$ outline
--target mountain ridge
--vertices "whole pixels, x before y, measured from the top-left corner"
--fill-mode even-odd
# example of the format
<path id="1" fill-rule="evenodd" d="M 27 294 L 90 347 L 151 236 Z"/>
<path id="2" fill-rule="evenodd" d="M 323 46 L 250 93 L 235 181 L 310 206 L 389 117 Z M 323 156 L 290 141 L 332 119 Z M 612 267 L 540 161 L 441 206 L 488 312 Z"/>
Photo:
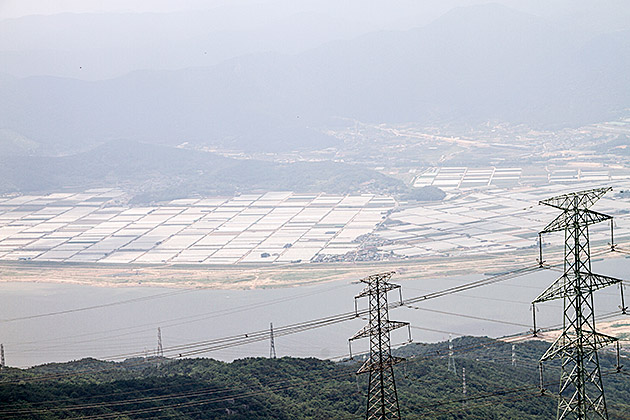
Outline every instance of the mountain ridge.
<path id="1" fill-rule="evenodd" d="M 26 369 L 7 368 L 0 371 L 0 380 L 18 384 L 0 387 L 1 412 L 8 420 L 27 414 L 33 419 L 80 418 L 87 415 L 100 417 L 133 416 L 134 410 L 187 420 L 206 418 L 217 419 L 355 419 L 364 415 L 368 375 L 355 375 L 361 363 L 358 359 L 336 362 L 311 358 L 276 358 L 248 357 L 227 363 L 205 358 L 174 360 L 156 357 L 130 359 L 117 363 L 88 359 L 65 363 L 53 363 Z M 518 343 L 516 349 L 516 367 L 511 364 L 512 345 L 485 337 L 461 337 L 453 341 L 456 374 L 448 369 L 448 342 L 411 344 L 394 352 L 408 358 L 404 364 L 395 367 L 396 385 L 402 414 L 406 419 L 429 418 L 440 420 L 516 419 L 539 420 L 553 418 L 557 409 L 552 390 L 540 393 L 537 361 L 549 343 L 533 342 Z M 630 388 L 623 369 L 622 373 L 603 375 L 611 419 L 630 420 L 627 397 Z M 553 386 L 560 376 L 556 366 L 546 369 L 546 383 Z M 607 373 L 614 367 L 615 356 L 602 353 L 601 362 Z M 465 368 L 468 392 L 463 396 L 460 371 Z"/>
<path id="2" fill-rule="evenodd" d="M 630 104 L 630 91 L 625 73 L 630 61 L 630 46 L 623 36 L 602 36 L 591 42 L 603 44 L 601 48 L 589 48 L 587 43 L 575 44 L 570 34 L 555 30 L 543 21 L 502 6 L 489 5 L 458 10 L 423 28 L 402 32 L 380 32 L 291 55 L 272 53 L 252 54 L 231 59 L 210 67 L 163 71 L 140 71 L 117 78 L 92 82 L 34 77 L 6 83 L 0 89 L 0 125 L 53 149 L 71 150 L 81 144 L 94 144 L 117 138 L 174 145 L 184 142 L 250 151 L 311 150 L 339 145 L 339 141 L 321 132 L 335 116 L 377 123 L 415 122 L 436 124 L 452 121 L 475 124 L 491 120 L 522 123 L 538 128 L 578 126 L 619 117 Z M 469 24 L 465 32 L 455 30 L 464 23 Z"/>

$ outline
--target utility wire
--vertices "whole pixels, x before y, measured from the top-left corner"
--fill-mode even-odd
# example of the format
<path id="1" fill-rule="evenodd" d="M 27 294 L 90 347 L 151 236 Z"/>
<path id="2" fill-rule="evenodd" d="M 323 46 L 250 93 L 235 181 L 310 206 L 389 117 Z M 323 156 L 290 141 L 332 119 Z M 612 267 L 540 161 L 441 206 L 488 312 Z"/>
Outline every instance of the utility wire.
<path id="1" fill-rule="evenodd" d="M 28 320 L 59 315 L 73 313 L 105 308 L 115 306 L 131 303 L 135 303 L 157 299 L 191 292 L 201 289 L 185 289 L 183 290 L 171 291 L 153 295 L 141 297 L 125 300 L 103 304 L 71 309 L 32 315 L 20 317 L 4 319 L 0 319 L 0 323 L 8 323 L 17 321 Z"/>
<path id="2" fill-rule="evenodd" d="M 255 331 L 255 332 L 199 342 L 180 345 L 165 349 L 165 352 L 180 357 L 188 356 L 266 340 L 268 336 L 268 330 Z M 444 290 L 408 299 L 402 304 L 398 302 L 390 304 L 390 308 L 400 307 L 412 302 L 424 301 L 470 289 L 507 280 L 540 270 L 539 264 L 522 268 L 493 276 L 480 280 L 449 288 Z M 291 334 L 343 322 L 354 319 L 358 316 L 364 316 L 368 313 L 367 309 L 356 312 L 349 312 L 305 322 L 277 328 L 279 336 Z M 111 356 L 110 359 L 119 359 L 143 355 L 143 351 Z M 93 373 L 95 370 L 88 370 L 87 373 Z M 64 376 L 75 374 L 60 374 Z M 46 378 L 42 374 L 39 378 Z M 7 381 L 1 381 L 0 383 L 7 383 Z"/>

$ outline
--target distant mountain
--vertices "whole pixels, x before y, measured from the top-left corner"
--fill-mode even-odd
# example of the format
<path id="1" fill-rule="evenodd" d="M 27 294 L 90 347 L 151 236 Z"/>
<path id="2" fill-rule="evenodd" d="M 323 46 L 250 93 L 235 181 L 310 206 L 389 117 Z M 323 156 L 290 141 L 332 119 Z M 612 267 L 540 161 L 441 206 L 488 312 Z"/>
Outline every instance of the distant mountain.
<path id="1" fill-rule="evenodd" d="M 0 129 L 0 156 L 12 156 L 33 155 L 41 153 L 41 144 L 33 141 L 9 129 Z"/>
<path id="2" fill-rule="evenodd" d="M 88 151 L 73 155 L 58 157 L 35 155 L 0 156 L 0 192 L 18 192 L 22 193 L 56 191 L 65 189 L 80 190 L 101 186 L 106 187 L 116 186 L 130 193 L 134 201 L 143 203 L 195 196 L 228 195 L 240 193 L 290 190 L 294 191 L 338 193 L 363 192 L 395 194 L 410 190 L 402 182 L 372 170 L 348 164 L 331 162 L 301 162 L 282 164 L 253 160 L 241 160 L 223 157 L 212 153 L 127 141 L 113 141 Z"/>
<path id="3" fill-rule="evenodd" d="M 404 32 L 377 32 L 349 41 L 336 41 L 297 55 L 256 54 L 239 57 L 211 67 L 171 71 L 140 71 L 106 81 L 90 82 L 49 77 L 33 77 L 0 84 L 0 125 L 44 145 L 48 150 L 73 150 L 80 146 L 121 138 L 174 145 L 185 142 L 259 151 L 300 150 L 338 145 L 338 140 L 320 133 L 333 117 L 345 117 L 374 122 L 408 122 L 430 123 L 451 122 L 476 123 L 489 120 L 501 120 L 541 127 L 574 126 L 617 117 L 630 105 L 630 79 L 626 76 L 630 63 L 630 32 L 606 34 L 587 40 L 556 28 L 553 23 L 495 4 L 455 9 L 426 27 Z"/>
<path id="4" fill-rule="evenodd" d="M 3 71 L 14 75 L 27 76 L 47 75 L 85 80 L 97 80 L 116 77 L 139 69 L 159 69 L 166 70 L 213 65 L 240 55 L 272 51 L 283 53 L 297 53 L 336 39 L 351 38 L 374 30 L 374 26 L 363 22 L 351 15 L 341 18 L 336 18 L 323 13 L 301 11 L 288 7 L 275 7 L 269 3 L 233 0 L 222 7 L 203 10 L 162 13 L 65 13 L 53 15 L 35 15 L 3 20 L 0 26 L 0 61 Z"/>

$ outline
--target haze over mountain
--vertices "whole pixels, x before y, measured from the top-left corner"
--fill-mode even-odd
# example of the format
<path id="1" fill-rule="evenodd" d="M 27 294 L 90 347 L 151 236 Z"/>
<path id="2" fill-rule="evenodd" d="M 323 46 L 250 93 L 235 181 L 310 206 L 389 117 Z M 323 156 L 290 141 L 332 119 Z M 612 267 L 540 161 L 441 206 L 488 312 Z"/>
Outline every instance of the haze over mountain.
<path id="1" fill-rule="evenodd" d="M 267 51 L 293 53 L 318 46 L 325 42 L 341 38 L 350 38 L 375 29 L 373 25 L 348 19 L 335 19 L 319 13 L 304 13 L 274 17 L 267 22 L 249 25 L 251 19 L 234 16 L 240 9 L 224 8 L 193 13 L 99 14 L 62 14 L 53 16 L 32 16 L 4 21 L 0 31 L 0 56 L 5 72 L 21 76 L 49 75 L 89 80 L 97 80 L 119 76 L 138 69 L 180 69 L 190 67 L 213 65 L 227 59 L 246 54 Z M 245 10 L 247 15 L 255 14 L 257 8 Z M 42 33 L 55 35 L 45 38 Z M 226 22 L 237 22 L 236 27 Z"/>
<path id="2" fill-rule="evenodd" d="M 427 26 L 407 31 L 378 31 L 350 40 L 331 42 L 298 54 L 262 53 L 246 55 L 211 66 L 168 71 L 144 70 L 107 80 L 87 81 L 53 77 L 3 78 L 0 82 L 0 126 L 55 152 L 82 149 L 116 138 L 175 145 L 185 142 L 245 150 L 271 151 L 322 148 L 337 144 L 337 140 L 321 133 L 335 116 L 374 122 L 407 122 L 434 123 L 448 121 L 474 123 L 491 119 L 520 122 L 540 127 L 578 125 L 618 117 L 630 104 L 627 70 L 630 60 L 630 31 L 606 33 L 588 37 L 543 19 L 493 3 L 453 10 Z"/>
<path id="3" fill-rule="evenodd" d="M 453 8 L 482 3 L 484 0 L 429 0 L 425 1 L 399 0 L 395 5 L 385 2 L 314 0 L 295 2 L 284 0 L 210 0 L 206 1 L 184 0 L 176 2 L 150 0 L 94 2 L 70 0 L 33 5 L 19 0 L 4 0 L 0 5 L 0 60 L 2 71 L 21 77 L 35 75 L 49 75 L 91 80 L 115 77 L 138 69 L 180 69 L 193 66 L 206 66 L 247 53 L 264 52 L 297 53 L 332 40 L 347 39 L 377 30 L 405 30 L 424 26 Z M 544 1 L 496 0 L 519 11 L 533 14 L 558 26 L 586 36 L 630 28 L 630 11 L 621 0 L 601 0 L 596 3 L 584 0 L 560 0 Z"/>
<path id="4" fill-rule="evenodd" d="M 250 192 L 283 191 L 298 191 L 339 193 L 362 192 L 396 194 L 409 194 L 409 188 L 401 181 L 364 167 L 336 162 L 297 162 L 285 164 L 263 161 L 226 158 L 212 153 L 125 141 L 112 141 L 85 152 L 62 157 L 34 156 L 0 156 L 0 193 L 11 192 L 25 193 L 46 191 L 81 190 L 97 187 L 117 187 L 127 191 L 132 203 L 146 203 L 198 196 L 227 195 Z M 438 188 L 430 187 L 414 191 L 412 198 L 423 200 L 439 200 L 444 196 Z"/>

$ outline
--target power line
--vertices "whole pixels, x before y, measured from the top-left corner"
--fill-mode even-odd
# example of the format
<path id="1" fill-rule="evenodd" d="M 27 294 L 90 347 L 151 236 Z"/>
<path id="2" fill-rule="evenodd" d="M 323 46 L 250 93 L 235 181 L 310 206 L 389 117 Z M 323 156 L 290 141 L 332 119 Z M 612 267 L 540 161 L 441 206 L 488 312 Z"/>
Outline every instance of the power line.
<path id="1" fill-rule="evenodd" d="M 0 385 L 26 381 L 30 382 L 84 374 L 90 374 L 100 372 L 105 372 L 115 370 L 116 368 L 109 367 L 101 369 L 92 369 L 67 373 L 60 373 L 34 376 L 17 380 L 0 381 Z M 245 337 L 241 340 L 253 340 L 245 342 L 241 341 L 236 341 L 225 343 L 220 343 L 220 349 L 238 346 L 267 339 L 267 330 L 262 330 L 260 338 L 255 337 Z M 504 340 L 519 340 L 523 338 L 531 336 L 531 331 L 528 331 L 505 337 Z M 125 367 L 132 368 L 136 366 L 140 366 L 144 364 L 144 359 L 139 361 L 126 363 Z M 558 324 L 550 327 L 537 330 L 541 332 L 558 329 Z M 609 318 L 620 315 L 616 312 L 612 312 L 602 316 L 602 318 Z M 142 356 L 143 352 L 138 352 L 126 356 L 130 357 L 134 357 Z M 237 339 L 244 336 L 242 335 L 228 337 L 228 338 Z M 216 349 L 209 348 L 202 351 L 209 352 Z M 286 332 L 289 334 L 302 331 L 299 330 L 294 332 Z M 426 329 L 421 327 L 411 327 L 418 329 Z M 357 319 L 353 315 L 352 319 Z M 459 350 L 455 349 L 456 353 Z M 175 357 L 178 357 L 175 352 Z M 218 340 L 225 340 L 225 338 Z M 317 329 L 319 326 L 315 326 Z"/>
<path id="2" fill-rule="evenodd" d="M 120 401 L 112 401 L 78 404 L 62 407 L 54 407 L 43 409 L 32 409 L 0 410 L 0 414 L 5 414 L 42 413 L 53 411 L 72 411 L 90 409 L 113 406 L 119 406 L 138 403 L 145 403 L 155 401 L 161 401 L 171 399 L 200 396 L 223 395 L 234 390 L 228 389 L 217 390 L 216 387 L 208 387 L 200 390 L 171 393 L 164 395 L 142 397 L 132 398 Z M 324 381 L 346 377 L 351 378 L 354 373 L 347 372 L 343 372 L 323 378 L 319 378 L 317 381 Z M 261 384 L 260 385 L 266 387 L 271 387 L 277 385 L 282 385 L 286 383 L 287 379 L 283 379 Z M 290 386 L 285 385 L 279 389 L 286 389 L 311 385 L 309 383 Z M 165 389 L 165 387 L 155 387 L 157 388 L 143 389 L 142 391 Z M 222 399 L 237 398 L 238 396 L 220 397 L 216 397 Z M 99 396 L 114 395 L 119 396 L 121 393 L 113 393 L 109 394 L 104 394 Z M 257 393 L 261 391 L 248 391 L 242 394 Z M 45 403 L 52 403 L 59 402 L 59 400 L 50 400 Z M 274 389 L 269 390 L 263 390 L 263 394 L 274 390 Z M 160 406 L 155 409 L 160 409 Z M 39 403 L 44 404 L 44 402 Z"/>
<path id="3" fill-rule="evenodd" d="M 175 326 L 223 315 L 250 310 L 256 308 L 270 305 L 277 302 L 286 301 L 305 296 L 309 296 L 329 290 L 324 290 L 311 293 L 299 294 L 291 297 L 275 299 L 275 300 L 253 305 L 243 305 L 243 306 L 221 311 L 214 311 L 207 314 L 177 318 L 174 321 L 182 320 L 182 322 L 174 322 L 166 323 L 162 322 L 162 326 Z M 8 321 L 23 319 L 27 319 L 45 316 L 50 316 L 62 313 L 66 313 L 93 309 L 133 302 L 136 299 L 111 303 L 107 304 L 56 312 L 45 314 L 41 314 L 18 318 L 13 319 Z M 101 332 L 94 332 L 90 333 L 56 338 L 50 340 L 58 340 L 62 339 L 66 341 L 60 346 L 65 346 L 68 339 L 83 336 L 87 337 L 102 334 Z M 170 294 L 175 294 L 182 293 L 193 290 L 188 289 L 184 291 L 171 292 L 137 299 L 151 299 L 166 296 Z M 123 333 L 102 338 L 114 338 L 138 333 L 136 332 Z M 113 330 L 111 331 L 137 330 L 143 326 L 136 326 Z M 433 297 L 428 294 L 421 297 L 424 300 Z M 91 342 L 94 340 L 86 340 L 82 342 Z M 553 266 L 546 266 L 543 268 L 552 268 Z M 155 323 L 151 323 L 143 325 L 155 325 Z M 40 341 L 33 341 L 27 343 L 35 343 Z M 488 280 L 482 278 L 481 282 Z M 526 270 L 532 267 L 525 267 Z M 337 287 L 345 287 L 346 285 Z M 596 253 L 601 255 L 601 252 Z M 497 276 L 492 276 L 490 279 Z"/>
<path id="4" fill-rule="evenodd" d="M 105 308 L 115 306 L 152 300 L 192 292 L 200 289 L 184 289 L 186 290 L 171 291 L 153 295 L 108 303 L 59 311 L 45 313 L 5 319 L 0 319 L 0 323 L 8 323 L 18 321 L 27 320 L 73 313 Z"/>
<path id="5" fill-rule="evenodd" d="M 185 344 L 164 349 L 172 357 L 182 357 L 214 351 L 256 342 L 267 339 L 267 330 L 266 330 L 192 343 Z M 468 283 L 408 299 L 404 303 L 429 300 L 450 294 L 458 293 L 462 291 L 519 277 L 542 269 L 537 265 L 520 268 L 510 272 L 506 272 Z M 358 316 L 366 316 L 366 310 L 356 312 L 349 312 L 286 326 L 273 332 L 277 335 L 287 335 L 344 322 L 354 319 Z M 134 352 L 107 357 L 107 359 L 114 360 L 142 356 L 142 352 Z M 389 304 L 390 308 L 401 307 L 400 303 Z M 8 383 L 5 381 L 0 383 Z"/>
<path id="6" fill-rule="evenodd" d="M 490 345 L 495 345 L 502 344 L 502 342 L 496 341 L 495 342 L 478 344 L 474 345 L 459 347 L 453 350 L 456 352 L 461 352 L 468 351 L 479 348 L 484 348 Z M 425 355 L 420 357 L 416 356 L 412 356 L 412 359 L 418 359 L 436 357 L 442 357 L 439 355 Z M 170 394 L 168 395 L 174 398 L 184 396 L 181 394 Z M 134 400 L 124 400 L 130 403 L 137 401 L 133 399 Z M 158 396 L 155 398 L 161 398 L 166 396 Z M 155 389 L 163 388 L 164 387 L 152 388 Z M 116 393 L 119 397 L 122 394 Z M 0 410 L 0 413 L 7 413 Z M 108 394 L 103 394 L 100 396 L 105 396 Z M 156 410 L 160 409 L 162 407 L 158 407 Z M 117 403 L 113 405 L 121 405 Z M 48 401 L 51 402 L 58 402 L 56 401 Z M 79 405 L 84 408 L 84 405 Z M 270 385 L 269 383 L 265 385 Z M 467 408 L 471 408 L 470 406 Z"/>
<path id="7" fill-rule="evenodd" d="M 296 294 L 291 296 L 269 300 L 256 304 L 248 304 L 234 307 L 227 309 L 213 311 L 198 315 L 175 318 L 168 321 L 164 320 L 152 323 L 143 324 L 132 327 L 119 328 L 114 330 L 107 331 L 105 332 L 124 331 L 132 330 L 132 331 L 120 334 L 103 337 L 103 339 L 108 339 L 121 337 L 129 335 L 133 335 L 143 331 L 150 331 L 154 328 L 149 329 L 139 330 L 137 329 L 147 326 L 159 325 L 169 327 L 177 326 L 237 313 L 238 313 L 273 305 L 278 303 L 290 301 L 304 297 L 308 297 L 340 288 L 349 286 L 351 284 L 342 284 L 326 289 L 311 292 Z M 54 339 L 44 340 L 43 342 L 61 340 L 65 341 L 59 346 L 66 346 L 69 339 L 80 337 L 89 337 L 101 334 L 104 332 L 92 332 L 90 333 L 60 337 Z M 21 344 L 30 344 L 42 342 L 43 341 L 32 341 L 28 342 L 24 342 Z M 87 340 L 74 343 L 93 342 L 93 338 Z M 126 301 L 116 303 L 119 304 L 125 303 Z M 88 310 L 88 308 L 84 308 L 81 310 Z"/>
<path id="8" fill-rule="evenodd" d="M 85 409 L 91 409 L 100 408 L 104 406 L 117 406 L 135 403 L 145 403 L 153 401 L 161 401 L 169 399 L 195 397 L 200 396 L 219 395 L 232 390 L 224 389 L 225 390 L 208 389 L 195 391 L 147 397 L 134 398 L 121 401 L 112 401 L 95 403 L 81 404 L 63 407 L 54 407 L 50 409 L 27 409 L 7 411 L 0 410 L 0 414 L 20 414 L 38 412 L 42 412 L 67 410 L 71 411 Z M 170 405 L 129 410 L 112 413 L 98 414 L 81 418 L 98 419 L 103 419 L 123 415 L 147 413 L 173 407 L 189 407 L 227 401 L 235 399 L 245 398 L 250 396 L 261 395 L 271 392 L 298 388 L 307 386 L 310 384 L 287 384 L 278 388 L 255 391 L 249 391 L 235 394 L 231 394 L 198 401 L 194 401 Z M 534 386 L 526 387 L 508 388 L 479 396 L 469 397 L 465 400 L 477 400 L 481 398 L 485 398 L 510 394 L 513 391 L 518 391 L 525 388 L 530 389 L 538 389 Z M 347 377 L 352 377 L 351 373 L 345 372 L 317 380 L 324 381 L 332 379 Z M 267 387 L 276 384 L 283 384 L 287 380 L 281 380 L 268 383 L 262 385 Z M 452 401 L 439 403 L 438 405 L 455 402 L 462 402 L 462 398 Z M 476 347 L 485 347 L 486 345 L 479 346 L 469 346 L 469 348 Z M 48 402 L 56 402 L 52 400 Z"/>
<path id="9" fill-rule="evenodd" d="M 208 393 L 203 390 L 199 390 L 189 393 L 183 393 L 167 394 L 166 396 L 144 397 L 140 399 L 135 398 L 126 400 L 122 402 L 114 401 L 112 405 L 117 405 L 127 404 L 135 402 L 146 402 L 147 400 L 152 398 L 157 399 L 185 397 L 185 396 L 200 393 L 208 394 L 213 394 L 230 391 L 226 390 L 218 391 L 214 388 L 211 393 L 209 388 Z M 458 347 L 454 349 L 454 352 L 464 352 L 480 348 L 485 348 L 491 345 L 497 345 L 502 344 L 504 342 L 496 341 L 489 343 L 484 343 L 466 346 Z M 92 404 L 82 404 L 64 408 L 60 407 L 59 410 L 69 409 L 90 408 L 95 408 L 95 404 L 105 404 L 103 403 L 94 403 Z M 411 359 L 421 359 L 425 358 L 442 357 L 439 355 L 428 354 L 430 355 L 412 356 Z M 120 396 L 126 393 L 114 393 L 112 394 L 100 394 L 99 396 L 115 395 Z M 38 404 L 52 403 L 59 402 L 57 399 L 45 402 L 39 402 Z M 146 391 L 166 388 L 168 387 L 156 387 L 143 390 Z M 13 414 L 14 411 L 9 412 L 0 410 L 0 414 Z M 271 385 L 275 382 L 265 384 L 265 386 Z M 340 374 L 340 377 L 349 374 Z"/>
<path id="10" fill-rule="evenodd" d="M 256 342 L 266 339 L 267 330 L 249 333 L 175 346 L 164 349 L 170 356 L 183 357 L 204 353 Z M 404 303 L 428 300 L 455 293 L 519 277 L 542 269 L 537 265 L 518 268 L 511 272 L 506 272 L 468 283 L 408 299 Z M 366 310 L 355 312 L 349 312 L 286 326 L 276 330 L 275 335 L 287 335 L 351 320 L 367 314 Z M 117 360 L 134 357 L 141 357 L 143 352 L 133 352 L 108 357 L 107 360 Z M 390 308 L 401 307 L 400 303 L 389 304 Z M 8 382 L 0 381 L 0 384 Z"/>
<path id="11" fill-rule="evenodd" d="M 522 327 L 529 327 L 529 324 L 517 323 L 504 320 L 500 320 L 486 317 L 474 316 L 475 315 L 457 313 L 446 311 L 439 310 L 435 309 L 424 308 L 412 305 L 406 304 L 403 305 L 411 309 L 424 311 L 436 313 L 446 315 L 466 318 L 471 319 L 480 320 L 488 322 L 499 323 L 505 325 L 517 326 Z"/>
<path id="12" fill-rule="evenodd" d="M 539 385 L 527 385 L 525 386 L 505 388 L 499 391 L 489 392 L 473 396 L 469 396 L 465 398 L 454 399 L 421 405 L 416 408 L 421 409 L 433 409 L 447 405 L 465 402 L 485 399 L 496 396 L 502 396 L 515 393 L 530 391 L 537 391 L 537 395 L 541 395 Z M 555 384 L 560 384 L 560 380 L 553 380 L 555 381 L 543 383 L 544 389 Z M 615 370 L 604 372 L 603 371 L 602 376 L 606 376 L 619 373 Z M 545 393 L 544 395 L 550 395 Z"/>

